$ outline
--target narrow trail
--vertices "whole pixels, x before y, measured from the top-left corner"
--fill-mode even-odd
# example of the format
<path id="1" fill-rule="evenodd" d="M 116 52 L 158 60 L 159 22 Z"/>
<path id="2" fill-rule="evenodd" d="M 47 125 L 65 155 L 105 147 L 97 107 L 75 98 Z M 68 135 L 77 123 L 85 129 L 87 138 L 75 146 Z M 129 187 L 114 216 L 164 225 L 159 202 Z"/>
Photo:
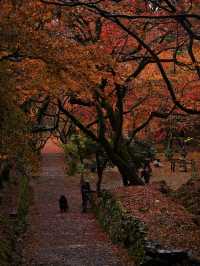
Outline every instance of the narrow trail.
<path id="1" fill-rule="evenodd" d="M 31 186 L 33 190 L 33 198 L 29 214 L 27 231 L 25 235 L 23 255 L 23 265 L 29 266 L 33 265 L 54 266 L 107 266 L 111 265 L 116 266 L 121 266 L 125 264 L 119 259 L 118 249 L 112 245 L 106 234 L 102 231 L 93 214 L 91 213 L 81 213 L 81 201 L 78 178 L 66 177 L 64 173 L 64 156 L 60 153 L 43 153 L 42 158 L 40 176 L 34 178 L 31 182 Z M 58 199 L 61 194 L 65 194 L 69 202 L 69 213 L 61 214 L 58 209 Z"/>

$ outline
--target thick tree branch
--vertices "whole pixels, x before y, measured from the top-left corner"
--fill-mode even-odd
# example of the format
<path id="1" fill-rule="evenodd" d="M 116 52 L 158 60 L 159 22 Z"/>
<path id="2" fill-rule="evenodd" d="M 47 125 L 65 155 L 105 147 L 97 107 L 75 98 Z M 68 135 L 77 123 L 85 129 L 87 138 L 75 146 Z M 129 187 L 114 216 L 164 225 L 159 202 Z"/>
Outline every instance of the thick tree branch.
<path id="1" fill-rule="evenodd" d="M 61 112 L 62 111 L 68 118 L 72 119 L 71 120 L 74 124 L 76 126 L 84 132 L 82 133 L 84 133 L 92 139 L 93 141 L 98 142 L 99 142 L 99 140 L 94 133 L 84 126 L 72 113 L 65 109 L 60 100 L 59 98 L 58 101 L 58 106 Z"/>

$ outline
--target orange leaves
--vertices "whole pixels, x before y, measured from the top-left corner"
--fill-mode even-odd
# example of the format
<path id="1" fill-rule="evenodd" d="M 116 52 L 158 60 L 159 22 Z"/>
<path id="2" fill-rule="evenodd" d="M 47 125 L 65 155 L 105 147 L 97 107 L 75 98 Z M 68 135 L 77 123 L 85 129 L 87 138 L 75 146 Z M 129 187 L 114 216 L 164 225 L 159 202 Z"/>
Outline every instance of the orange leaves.
<path id="1" fill-rule="evenodd" d="M 57 6 L 41 4 L 41 1 L 22 1 L 22 5 L 11 11 L 10 7 L 4 2 L 5 15 L 0 20 L 3 25 L 2 50 L 18 47 L 23 59 L 20 63 L 12 64 L 13 79 L 16 83 L 16 89 L 21 101 L 35 94 L 48 94 L 52 96 L 62 98 L 72 92 L 84 99 L 94 100 L 94 90 L 103 79 L 107 79 L 108 83 L 105 89 L 101 91 L 101 95 L 106 98 L 114 109 L 116 104 L 115 83 L 123 85 L 131 74 L 137 69 L 144 58 L 150 63 L 129 82 L 129 92 L 124 104 L 126 110 L 141 97 L 148 95 L 149 99 L 128 116 L 125 121 L 126 127 L 132 123 L 132 116 L 138 113 L 139 118 L 134 117 L 137 123 L 142 122 L 152 111 L 170 108 L 172 104 L 169 100 L 169 95 L 160 72 L 150 51 L 140 44 L 137 38 L 122 29 L 116 24 L 114 19 L 107 20 L 96 12 L 91 12 L 91 8 L 87 9 L 82 6 L 74 8 L 62 8 Z M 127 30 L 136 34 L 142 39 L 161 60 L 173 59 L 174 51 L 177 44 L 184 44 L 176 55 L 179 65 L 175 67 L 173 62 L 162 62 L 162 65 L 175 89 L 178 99 L 185 99 L 187 105 L 188 88 L 192 88 L 192 93 L 194 97 L 190 97 L 188 104 L 191 104 L 190 100 L 196 99 L 194 87 L 190 84 L 194 82 L 193 68 L 199 64 L 199 47 L 195 43 L 193 50 L 198 62 L 191 62 L 186 50 L 182 49 L 187 47 L 186 32 L 178 27 L 176 21 L 172 19 L 164 20 L 138 18 L 136 19 L 118 18 Z M 96 5 L 108 13 L 125 15 L 142 15 L 147 14 L 158 16 L 149 11 L 144 2 L 125 0 L 118 2 L 107 0 Z M 158 15 L 162 15 L 168 12 L 159 10 Z M 190 68 L 183 67 L 183 63 Z"/>

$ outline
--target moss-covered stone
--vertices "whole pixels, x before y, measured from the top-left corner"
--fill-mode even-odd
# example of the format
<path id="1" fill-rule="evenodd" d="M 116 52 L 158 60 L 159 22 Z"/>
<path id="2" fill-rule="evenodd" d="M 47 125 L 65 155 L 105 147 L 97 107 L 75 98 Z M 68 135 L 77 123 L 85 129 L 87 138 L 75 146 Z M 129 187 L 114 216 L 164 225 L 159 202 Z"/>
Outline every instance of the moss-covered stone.
<path id="1" fill-rule="evenodd" d="M 104 229 L 109 235 L 113 243 L 117 243 L 128 249 L 130 256 L 134 257 L 134 261 L 139 265 L 142 262 L 145 255 L 145 239 L 147 230 L 144 224 L 136 218 L 131 215 L 122 205 L 120 201 L 116 200 L 109 191 L 102 191 L 100 198 L 94 198 L 93 203 L 94 210 L 98 219 L 100 223 Z"/>

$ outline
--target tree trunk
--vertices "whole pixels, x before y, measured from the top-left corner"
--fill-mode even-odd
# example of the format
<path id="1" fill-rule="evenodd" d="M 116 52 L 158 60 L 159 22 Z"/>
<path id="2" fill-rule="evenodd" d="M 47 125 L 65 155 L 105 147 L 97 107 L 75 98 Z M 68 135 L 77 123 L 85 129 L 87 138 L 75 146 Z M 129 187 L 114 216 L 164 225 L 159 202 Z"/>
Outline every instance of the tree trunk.
<path id="1" fill-rule="evenodd" d="M 129 161 L 125 162 L 125 165 L 123 165 L 116 163 L 116 165 L 122 177 L 122 181 L 124 186 L 140 185 L 144 185 L 144 183 L 140 177 L 138 175 L 136 167 L 135 167 L 132 162 L 131 164 Z"/>
<path id="2" fill-rule="evenodd" d="M 102 182 L 103 172 L 106 166 L 107 162 L 107 160 L 101 160 L 99 152 L 96 152 L 96 157 L 97 171 L 98 179 L 96 185 L 96 190 L 98 195 L 100 195 L 101 190 L 101 186 Z"/>
<path id="3" fill-rule="evenodd" d="M 97 168 L 98 179 L 96 185 L 96 190 L 98 195 L 100 195 L 101 190 L 101 186 L 103 174 L 103 169 L 99 169 Z"/>
<path id="4" fill-rule="evenodd" d="M 118 145 L 118 149 L 117 151 L 111 150 L 106 150 L 106 147 L 104 147 L 106 151 L 108 156 L 111 161 L 118 169 L 121 175 L 123 184 L 124 186 L 137 185 L 144 185 L 144 183 L 140 177 L 138 176 L 138 172 L 136 167 L 125 145 L 121 144 L 122 145 Z"/>

